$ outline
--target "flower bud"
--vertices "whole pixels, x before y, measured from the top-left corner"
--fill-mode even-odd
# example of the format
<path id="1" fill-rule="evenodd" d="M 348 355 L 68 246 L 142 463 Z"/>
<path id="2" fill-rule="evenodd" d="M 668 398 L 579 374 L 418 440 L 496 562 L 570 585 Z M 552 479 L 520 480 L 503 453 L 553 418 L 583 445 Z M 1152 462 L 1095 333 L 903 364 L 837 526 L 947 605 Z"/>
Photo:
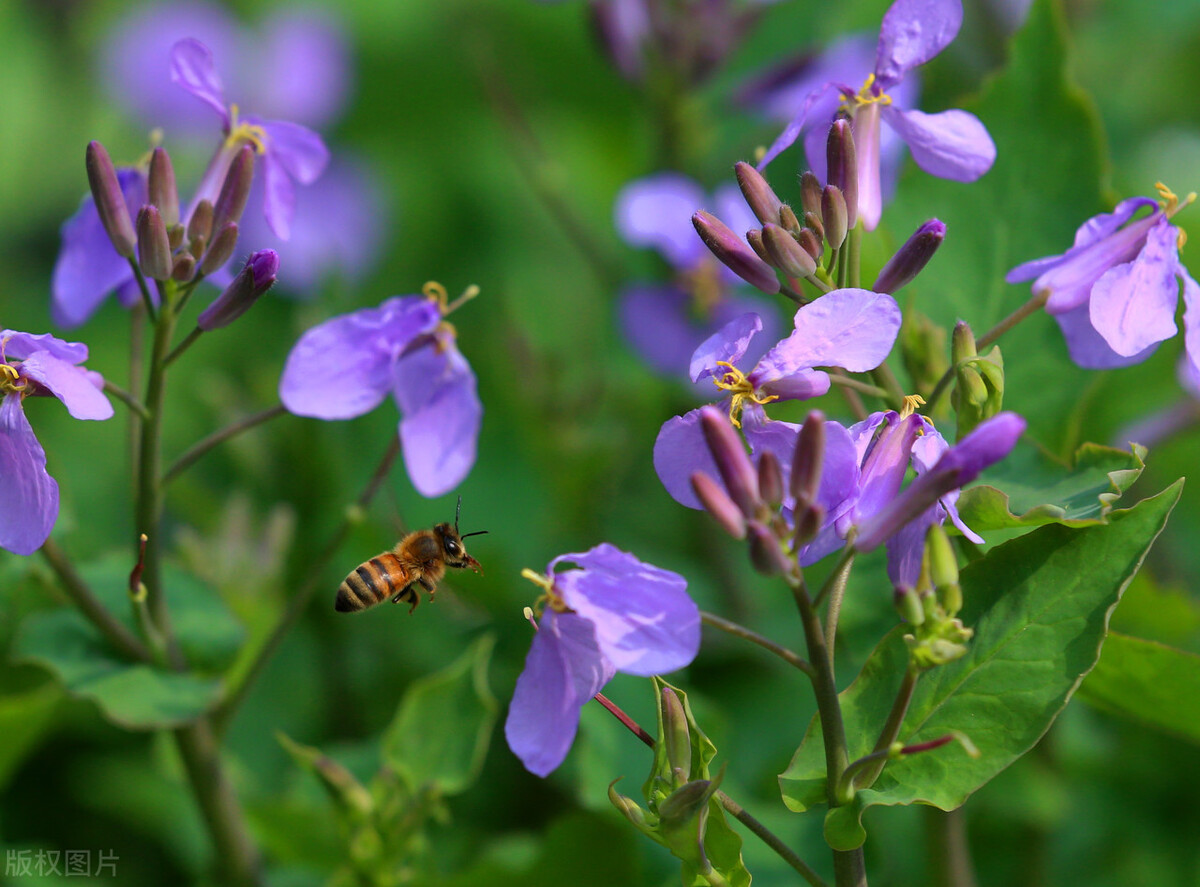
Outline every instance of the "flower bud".
<path id="1" fill-rule="evenodd" d="M 663 686 L 661 693 L 661 709 L 664 741 L 668 762 L 672 772 L 683 773 L 681 782 L 686 782 L 691 772 L 691 739 L 685 710 L 676 692 L 670 686 Z"/>
<path id="2" fill-rule="evenodd" d="M 249 145 L 245 145 L 238 151 L 230 165 L 213 210 L 213 231 L 221 231 L 228 222 L 239 222 L 249 195 L 253 176 L 255 150 Z"/>
<path id="3" fill-rule="evenodd" d="M 844 196 L 839 188 L 833 185 L 827 185 L 822 192 L 822 217 L 826 239 L 831 249 L 839 249 L 846 237 L 848 221 L 848 212 Z"/>
<path id="4" fill-rule="evenodd" d="M 779 293 L 780 284 L 772 268 L 755 254 L 748 245 L 715 216 L 705 211 L 699 211 L 692 216 L 693 225 L 704 243 L 716 258 L 749 283 L 768 294 Z"/>
<path id="5" fill-rule="evenodd" d="M 701 408 L 700 424 L 706 441 L 730 497 L 745 517 L 750 518 L 756 514 L 760 503 L 757 486 L 757 474 L 743 446 L 740 438 L 725 414 L 716 407 L 706 406 Z"/>
<path id="6" fill-rule="evenodd" d="M 894 604 L 901 618 L 913 626 L 921 626 L 925 620 L 925 610 L 919 595 L 914 588 L 896 588 L 894 596 Z"/>
<path id="7" fill-rule="evenodd" d="M 821 209 L 821 195 L 822 187 L 818 178 L 810 171 L 805 171 L 801 176 L 800 182 L 801 192 L 801 205 L 806 215 L 810 213 L 819 217 Z"/>
<path id="8" fill-rule="evenodd" d="M 782 502 L 784 493 L 782 470 L 778 459 L 771 450 L 763 450 L 758 462 L 758 479 L 760 495 L 764 502 L 773 509 L 778 508 Z"/>
<path id="9" fill-rule="evenodd" d="M 847 229 L 851 229 L 855 226 L 858 216 L 858 174 L 855 143 L 850 122 L 844 118 L 839 118 L 831 125 L 827 140 L 827 177 L 828 183 L 840 189 L 844 198 L 847 215 Z"/>
<path id="10" fill-rule="evenodd" d="M 170 247 L 173 251 L 179 248 L 183 243 L 185 232 L 184 226 L 178 223 L 167 227 L 168 239 Z"/>
<path id="11" fill-rule="evenodd" d="M 155 148 L 151 156 L 148 180 L 149 203 L 157 207 L 165 225 L 170 229 L 179 223 L 179 200 L 173 166 L 165 149 L 160 146 Z"/>
<path id="12" fill-rule="evenodd" d="M 689 782 L 676 790 L 659 804 L 658 812 L 665 828 L 676 828 L 696 817 L 705 807 L 717 786 L 710 780 L 702 779 Z"/>
<path id="13" fill-rule="evenodd" d="M 179 282 L 186 282 L 191 280 L 195 273 L 196 260 L 189 252 L 180 252 L 175 258 L 172 269 L 171 278 Z"/>
<path id="14" fill-rule="evenodd" d="M 803 226 L 790 206 L 782 206 L 778 215 L 778 222 L 780 226 L 793 235 L 797 234 Z"/>
<path id="15" fill-rule="evenodd" d="M 798 503 L 794 515 L 795 530 L 794 543 L 797 548 L 806 544 L 814 539 L 825 523 L 826 509 L 819 501 L 804 505 Z"/>
<path id="16" fill-rule="evenodd" d="M 952 333 L 951 358 L 956 365 L 976 356 L 978 352 L 974 335 L 970 325 L 965 321 L 959 320 Z"/>
<path id="17" fill-rule="evenodd" d="M 815 262 L 820 261 L 824 251 L 822 243 L 817 234 L 810 228 L 802 228 L 796 240 L 803 250 L 810 255 Z"/>
<path id="18" fill-rule="evenodd" d="M 758 257 L 769 265 L 771 260 L 763 243 L 761 229 L 751 229 L 746 232 L 746 239 Z"/>
<path id="19" fill-rule="evenodd" d="M 144 205 L 139 211 L 137 218 L 137 247 L 139 262 L 142 271 L 147 277 L 161 281 L 168 279 L 172 273 L 173 263 L 169 241 L 166 229 L 158 209 L 151 205 Z"/>
<path id="20" fill-rule="evenodd" d="M 207 241 L 212 232 L 213 212 L 213 205 L 207 198 L 197 204 L 187 224 L 187 235 L 189 242 L 193 244 L 199 241 Z M 192 250 L 193 254 L 198 257 L 197 253 L 202 254 L 203 249 Z"/>
<path id="21" fill-rule="evenodd" d="M 720 484 L 705 473 L 697 471 L 691 475 L 691 484 L 693 490 L 705 509 L 721 526 L 730 535 L 737 540 L 745 537 L 746 529 L 744 516 Z"/>
<path id="22" fill-rule="evenodd" d="M 765 575 L 772 575 L 791 572 L 794 566 L 792 561 L 784 551 L 778 537 L 768 527 L 756 520 L 752 520 L 747 523 L 750 559 L 753 567 Z"/>
<path id="23" fill-rule="evenodd" d="M 115 169 L 107 152 L 98 141 L 91 141 L 86 149 L 85 162 L 89 184 L 98 214 L 111 242 L 119 255 L 128 258 L 134 258 L 135 236 L 133 225 Z"/>
<path id="24" fill-rule="evenodd" d="M 205 331 L 210 331 L 227 325 L 245 313 L 259 297 L 275 283 L 279 264 L 278 255 L 274 250 L 264 249 L 252 254 L 243 268 L 226 289 L 198 318 L 196 326 Z"/>
<path id="25" fill-rule="evenodd" d="M 952 399 L 957 415 L 956 439 L 960 439 L 984 421 L 998 415 L 1002 408 L 1005 383 L 1003 360 L 999 346 L 994 346 L 987 354 L 973 357 L 955 366 L 956 385 Z"/>
<path id="26" fill-rule="evenodd" d="M 809 412 L 798 434 L 790 476 L 791 492 L 796 502 L 797 509 L 816 502 L 822 473 L 825 444 L 825 417 L 821 411 L 814 410 Z"/>
<path id="27" fill-rule="evenodd" d="M 228 222 L 218 232 L 205 253 L 200 266 L 201 273 L 205 275 L 213 273 L 225 264 L 232 254 L 236 246 L 239 234 L 239 225 L 235 222 Z"/>
<path id="28" fill-rule="evenodd" d="M 872 288 L 876 292 L 893 294 L 912 280 L 926 265 L 943 242 L 946 231 L 946 225 L 938 219 L 931 219 L 919 227 L 916 231 L 885 265 Z"/>
<path id="29" fill-rule="evenodd" d="M 825 228 L 820 216 L 816 213 L 806 212 L 804 219 L 804 227 L 811 229 L 818 239 L 820 240 L 825 238 Z"/>
<path id="30" fill-rule="evenodd" d="M 930 526 L 926 536 L 926 556 L 928 560 L 931 583 L 935 590 L 945 586 L 958 583 L 959 573 L 957 559 L 946 532 L 940 524 L 936 523 Z"/>
<path id="31" fill-rule="evenodd" d="M 638 828 L 644 830 L 648 828 L 643 810 L 630 798 L 619 794 L 615 789 L 616 779 L 608 787 L 608 797 L 615 807 Z"/>
<path id="32" fill-rule="evenodd" d="M 807 278 L 814 274 L 816 267 L 815 260 L 797 241 L 793 236 L 779 226 L 769 224 L 763 227 L 762 238 L 767 252 L 773 261 L 772 263 L 790 277 L 797 278 Z"/>
<path id="33" fill-rule="evenodd" d="M 735 163 L 735 175 L 740 189 L 747 203 L 761 223 L 777 223 L 782 202 L 762 175 L 755 167 L 743 161 Z"/>

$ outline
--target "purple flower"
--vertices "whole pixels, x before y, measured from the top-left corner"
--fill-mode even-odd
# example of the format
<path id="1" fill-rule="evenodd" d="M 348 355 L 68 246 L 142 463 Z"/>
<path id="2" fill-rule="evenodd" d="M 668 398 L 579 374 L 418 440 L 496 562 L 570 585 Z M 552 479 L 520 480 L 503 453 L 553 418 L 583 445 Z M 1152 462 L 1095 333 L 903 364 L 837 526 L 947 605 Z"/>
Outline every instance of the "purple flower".
<path id="1" fill-rule="evenodd" d="M 435 497 L 453 489 L 466 477 L 474 463 L 482 412 L 473 372 L 457 348 L 454 329 L 442 319 L 455 306 L 447 306 L 443 289 L 429 286 L 427 295 L 396 296 L 379 305 L 336 317 L 307 331 L 289 353 L 280 383 L 280 397 L 285 407 L 294 414 L 328 420 L 350 419 L 374 409 L 391 392 L 402 415 L 399 430 L 406 467 L 415 488 L 424 496 Z"/>
<path id="2" fill-rule="evenodd" d="M 735 367 L 762 326 L 756 315 L 745 315 L 731 322 L 703 343 L 693 355 L 691 373 L 693 380 L 709 377 L 728 395 L 724 403 L 735 423 L 741 421 L 748 439 L 767 433 L 778 424 L 767 420 L 761 406 L 775 400 L 806 399 L 823 395 L 831 385 L 827 374 L 815 367 L 840 367 L 857 373 L 874 369 L 887 357 L 898 333 L 901 320 L 900 308 L 891 296 L 860 289 L 841 289 L 825 295 L 795 312 L 795 332 L 768 350 L 748 374 Z M 688 507 L 701 508 L 689 482 L 694 471 L 718 475 L 699 425 L 700 411 L 695 410 L 673 418 L 663 424 L 654 446 L 654 464 L 659 477 L 672 497 Z M 790 463 L 790 453 L 780 463 Z"/>
<path id="3" fill-rule="evenodd" d="M 1179 298 L 1179 282 L 1183 284 L 1185 343 L 1189 373 L 1200 379 L 1200 289 L 1179 259 L 1180 230 L 1169 223 L 1173 214 L 1196 198 L 1194 193 L 1182 202 L 1164 186 L 1158 185 L 1163 201 L 1161 206 L 1149 198 L 1138 197 L 1125 200 L 1111 213 L 1094 216 L 1077 229 L 1074 246 L 1063 254 L 1027 262 L 1011 270 L 1005 278 L 1010 284 L 1033 279 L 1033 293 L 1046 297 L 1045 309 L 1054 316 L 1064 334 L 1072 360 L 1083 368 L 1098 369 L 1127 366 L 1146 360 L 1159 343 L 1178 333 L 1174 317 Z M 1146 207 L 1152 212 L 1137 219 L 1133 216 Z"/>
<path id="4" fill-rule="evenodd" d="M 563 761 L 576 734 L 581 708 L 619 671 L 640 676 L 668 673 L 687 666 L 697 655 L 700 641 L 700 611 L 687 594 L 684 577 L 640 561 L 606 542 L 584 553 L 565 554 L 550 561 L 544 578 L 525 572 L 545 589 L 546 604 L 523 671 L 516 684 L 505 727 L 508 745 L 532 773 L 545 777 Z M 556 567 L 566 561 L 578 568 L 556 573 Z"/>
<path id="5" fill-rule="evenodd" d="M 838 68 L 820 85 L 814 84 L 793 117 L 759 163 L 761 169 L 812 125 L 817 131 L 805 145 L 810 164 L 819 153 L 817 141 L 824 141 L 826 125 L 832 118 L 829 98 L 840 93 L 838 108 L 852 116 L 859 177 L 859 214 L 867 231 L 876 228 L 882 212 L 883 192 L 881 167 L 884 151 L 880 126 L 881 120 L 908 146 L 919 167 L 936 176 L 964 182 L 974 181 L 989 170 L 995 158 L 995 146 L 982 123 L 971 113 L 955 109 L 931 115 L 907 108 L 909 98 L 899 91 L 906 74 L 934 57 L 956 37 L 962 20 L 962 0 L 896 0 L 883 18 L 872 71 L 859 89 L 839 78 L 841 65 L 855 53 L 855 44 L 839 44 Z M 813 66 L 824 75 L 823 66 Z"/>
<path id="6" fill-rule="evenodd" d="M 769 342 L 779 335 L 778 317 L 770 300 L 733 293 L 732 289 L 741 279 L 714 259 L 697 234 L 690 218 L 708 199 L 701 185 L 679 173 L 665 172 L 638 179 L 625 186 L 617 196 L 613 217 L 619 234 L 630 246 L 654 248 L 673 269 L 677 278 L 672 285 L 634 285 L 621 292 L 619 310 L 622 329 L 634 349 L 654 369 L 673 378 L 685 373 L 696 346 L 735 318 L 750 311 L 762 317 L 767 332 L 760 347 L 742 357 L 751 366 Z M 735 186 L 720 186 L 711 199 L 720 213 L 737 230 L 745 230 L 758 225 Z"/>
<path id="7" fill-rule="evenodd" d="M 282 239 L 288 239 L 296 200 L 293 180 L 305 185 L 311 184 L 321 175 L 329 159 L 328 151 L 317 133 L 299 124 L 239 114 L 237 106 L 227 104 L 221 79 L 216 71 L 212 52 L 200 41 L 189 38 L 174 44 L 170 54 L 170 75 L 172 81 L 210 107 L 221 119 L 224 137 L 209 165 L 194 196 L 192 207 L 205 198 L 215 203 L 233 158 L 244 145 L 253 145 L 257 155 L 256 177 L 263 180 L 265 218 L 272 231 Z"/>
<path id="8" fill-rule="evenodd" d="M 88 347 L 81 343 L 70 343 L 46 334 L 36 335 L 4 329 L 0 337 L 0 458 L 0 546 L 21 555 L 31 554 L 42 546 L 52 530 L 58 514 L 59 500 L 57 482 L 46 472 L 46 456 L 24 413 L 23 402 L 27 396 L 55 396 L 62 402 L 74 418 L 99 420 L 111 417 L 114 409 L 102 392 L 103 381 L 99 375 L 80 366 L 87 358 Z"/>

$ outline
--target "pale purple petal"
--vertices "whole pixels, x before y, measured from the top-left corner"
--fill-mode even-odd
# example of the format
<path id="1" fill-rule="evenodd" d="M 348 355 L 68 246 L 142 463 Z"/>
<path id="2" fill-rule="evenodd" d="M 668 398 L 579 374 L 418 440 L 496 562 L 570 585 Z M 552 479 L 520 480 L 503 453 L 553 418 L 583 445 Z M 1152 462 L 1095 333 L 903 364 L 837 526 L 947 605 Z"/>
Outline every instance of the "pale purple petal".
<path id="1" fill-rule="evenodd" d="M 7 329 L 0 332 L 0 354 L 10 359 L 22 360 L 38 352 L 46 352 L 55 357 L 73 364 L 78 364 L 87 360 L 88 348 L 86 344 L 78 342 L 68 342 L 49 334 L 31 334 Z"/>
<path id="2" fill-rule="evenodd" d="M 876 102 L 858 109 L 853 119 L 852 132 L 855 145 L 857 172 L 857 212 L 865 230 L 872 231 L 877 227 L 881 218 L 883 205 L 882 186 L 881 121 L 882 105 Z"/>
<path id="3" fill-rule="evenodd" d="M 336 19 L 327 12 L 314 8 L 295 10 L 281 8 L 262 23 L 263 36 L 246 60 L 253 68 L 249 83 L 254 92 L 253 108 L 263 114 L 313 126 L 331 122 L 344 107 L 351 87 L 352 66 L 346 37 Z"/>
<path id="4" fill-rule="evenodd" d="M 853 523 L 862 524 L 888 505 L 896 496 L 902 485 L 911 461 L 913 446 L 924 429 L 924 419 L 915 414 L 902 418 L 893 410 L 883 414 L 883 426 L 869 442 L 861 463 L 860 490 L 853 511 Z M 852 437 L 858 425 L 851 429 Z"/>
<path id="5" fill-rule="evenodd" d="M 805 128 L 813 109 L 826 92 L 833 89 L 833 84 L 827 83 L 808 96 L 784 129 L 771 145 L 757 165 L 760 172 L 777 156 L 793 144 Z"/>
<path id="6" fill-rule="evenodd" d="M 274 234 L 285 241 L 290 239 L 291 222 L 295 211 L 295 189 L 291 179 L 270 153 L 258 157 L 257 166 L 264 184 L 263 197 L 264 216 L 269 227 Z"/>
<path id="7" fill-rule="evenodd" d="M 889 354 L 899 331 L 901 316 L 900 308 L 891 296 L 862 289 L 849 288 L 834 291 L 799 309 L 795 316 L 796 331 L 765 354 L 749 377 L 755 385 L 784 378 L 806 368 L 821 366 L 838 366 L 854 372 L 863 372 L 876 368 Z"/>
<path id="8" fill-rule="evenodd" d="M 788 60 L 742 90 L 741 101 L 756 107 L 772 118 L 782 122 L 791 119 L 808 97 L 828 83 L 845 84 L 856 88 L 871 70 L 874 62 L 876 40 L 873 34 L 860 33 L 837 38 L 819 53 Z M 840 94 L 829 92 L 810 106 L 809 115 L 813 121 L 831 119 L 839 106 Z M 822 168 L 824 163 L 822 148 Z"/>
<path id="9" fill-rule="evenodd" d="M 19 371 L 21 375 L 33 380 L 48 390 L 64 404 L 72 417 L 87 420 L 102 420 L 110 418 L 114 411 L 112 405 L 104 394 L 95 385 L 86 370 L 71 363 L 54 356 L 49 351 L 40 351 L 32 354 L 20 364 Z"/>
<path id="10" fill-rule="evenodd" d="M 1085 248 L 1115 234 L 1142 208 L 1152 208 L 1152 214 L 1144 218 L 1144 223 L 1140 231 L 1148 230 L 1151 220 L 1160 211 L 1157 203 L 1150 198 L 1134 197 L 1122 201 L 1111 213 L 1099 214 L 1089 219 L 1077 229 L 1073 247 L 1067 253 L 1033 260 L 1022 264 L 1009 271 L 1004 280 L 1009 283 L 1016 283 L 1040 277 L 1052 268 L 1080 255 Z M 1135 249 L 1119 262 L 1130 260 L 1137 254 Z M 1090 280 L 1095 280 L 1099 273 L 1090 276 Z M 1071 285 L 1060 281 L 1059 286 Z M 1128 245 L 1123 245 L 1124 249 L 1128 250 Z"/>
<path id="11" fill-rule="evenodd" d="M 1183 282 L 1185 345 L 1185 352 L 1181 370 L 1187 383 L 1191 387 L 1193 392 L 1200 392 L 1200 286 L 1181 265 L 1180 272 Z M 1192 395 L 1200 397 L 1199 393 Z"/>
<path id="12" fill-rule="evenodd" d="M 829 375 L 823 371 L 802 368 L 785 377 L 766 381 L 758 386 L 763 394 L 775 396 L 778 400 L 807 400 L 827 394 L 831 384 Z"/>
<path id="13" fill-rule="evenodd" d="M 581 568 L 554 574 L 555 587 L 566 605 L 594 624 L 597 642 L 601 652 L 617 670 L 640 676 L 669 673 L 689 665 L 698 653 L 700 641 L 700 620 L 698 608 L 688 595 L 686 580 L 678 574 L 643 562 L 605 542 L 587 552 L 562 555 L 551 562 L 548 572 L 552 574 L 559 563 L 570 562 Z"/>
<path id="14" fill-rule="evenodd" d="M 72 329 L 88 320 L 110 292 L 133 279 L 129 261 L 117 253 L 101 221 L 92 198 L 89 194 L 84 198 L 78 211 L 61 228 L 62 245 L 54 267 L 51 285 L 52 298 L 51 313 L 56 325 Z M 146 180 L 143 174 L 131 167 L 118 170 L 118 178 L 132 222 L 136 212 L 147 200 Z"/>
<path id="15" fill-rule="evenodd" d="M 857 499 L 860 475 L 860 457 L 854 441 L 845 427 L 834 421 L 827 421 L 825 425 L 826 443 L 817 500 L 826 510 L 825 521 L 820 533 L 801 550 L 801 565 L 808 566 L 844 546 L 844 533 L 837 526 L 840 520 L 851 511 Z"/>
<path id="16" fill-rule="evenodd" d="M 995 146 L 986 128 L 976 116 L 965 111 L 954 109 L 930 115 L 917 110 L 902 111 L 895 108 L 885 107 L 882 111 L 883 119 L 907 144 L 916 163 L 925 171 L 938 177 L 963 182 L 975 181 L 990 169 L 996 157 Z"/>
<path id="17" fill-rule="evenodd" d="M 197 39 L 187 38 L 178 42 L 172 47 L 169 57 L 169 69 L 171 81 L 202 101 L 218 113 L 226 130 L 230 127 L 230 119 L 222 83 L 216 71 L 212 51 Z"/>
<path id="18" fill-rule="evenodd" d="M 656 249 L 674 268 L 691 269 L 708 254 L 691 221 L 692 214 L 704 207 L 706 196 L 702 187 L 692 179 L 679 173 L 665 172 L 638 179 L 628 184 L 618 193 L 614 207 L 615 224 L 619 234 L 630 245 Z"/>
<path id="19" fill-rule="evenodd" d="M 330 155 L 320 135 L 307 127 L 291 122 L 275 120 L 261 120 L 247 116 L 245 122 L 262 126 L 266 133 L 267 153 L 291 178 L 304 185 L 309 185 L 319 178 L 328 164 Z"/>
<path id="20" fill-rule="evenodd" d="M 432 331 L 441 319 L 436 302 L 421 295 L 390 298 L 377 308 L 368 308 L 334 318 L 307 331 L 293 348 L 287 359 L 280 383 L 280 397 L 285 407 L 294 414 L 329 420 L 350 418 L 363 414 L 378 405 L 392 389 L 393 377 L 392 366 L 403 350 L 415 337 Z"/>
<path id="21" fill-rule="evenodd" d="M 445 341 L 436 346 L 432 344 L 414 350 L 396 363 L 393 392 L 402 414 L 399 430 L 406 468 L 415 488 L 423 496 L 434 497 L 453 490 L 469 473 L 476 459 L 477 443 L 482 416 L 482 406 L 476 391 L 476 379 L 467 362 L 451 341 Z"/>
<path id="22" fill-rule="evenodd" d="M 887 541 L 887 572 L 894 589 L 914 589 L 919 581 L 925 546 L 925 538 L 929 528 L 934 524 L 940 522 L 940 507 L 935 504 L 918 517 L 904 526 Z"/>
<path id="23" fill-rule="evenodd" d="M 956 36 L 961 26 L 963 13 L 961 0 L 896 0 L 886 13 L 882 21 L 876 57 L 875 71 L 879 84 L 885 91 L 901 81 L 907 71 L 925 63 L 942 51 Z"/>
<path id="24" fill-rule="evenodd" d="M 746 352 L 751 340 L 763 329 L 762 318 L 754 313 L 748 313 L 739 316 L 726 324 L 702 342 L 695 350 L 690 360 L 689 375 L 694 383 L 702 378 L 721 374 L 725 369 L 718 366 L 718 362 L 736 363 Z"/>
<path id="25" fill-rule="evenodd" d="M 1092 287 L 1089 305 L 1089 316 L 1093 327 L 1116 353 L 1129 357 L 1177 334 L 1174 317 L 1179 298 L 1179 287 L 1175 277 L 1179 266 L 1177 244 L 1178 231 L 1167 223 L 1164 215 L 1148 235 L 1145 246 L 1134 261 L 1118 265 L 1106 271 Z"/>
<path id="26" fill-rule="evenodd" d="M 0 547 L 21 555 L 30 555 L 39 549 L 51 532 L 57 517 L 59 506 L 58 485 L 46 472 L 45 454 L 24 414 L 20 394 L 10 393 L 0 403 L 0 475 L 4 480 L 0 485 Z"/>
<path id="27" fill-rule="evenodd" d="M 720 473 L 708 447 L 699 423 L 701 412 L 697 409 L 680 416 L 673 417 L 663 424 L 654 444 L 653 461 L 656 472 L 668 493 L 679 503 L 690 508 L 701 509 L 702 505 L 692 490 L 690 479 L 694 472 L 701 471 L 715 478 L 720 477 Z"/>
<path id="28" fill-rule="evenodd" d="M 1058 324 L 1064 336 L 1071 360 L 1077 365 L 1086 369 L 1104 369 L 1119 368 L 1134 365 L 1147 359 L 1158 346 L 1153 345 L 1143 351 L 1131 356 L 1118 355 L 1092 325 L 1089 305 L 1085 302 L 1072 310 L 1052 315 Z"/>
<path id="29" fill-rule="evenodd" d="M 582 706 L 600 690 L 611 676 L 611 667 L 607 666 L 597 644 L 593 624 L 577 615 L 547 610 L 533 639 L 524 669 L 518 678 L 505 724 L 505 734 L 510 748 L 530 771 L 543 778 L 563 762 L 575 736 Z"/>

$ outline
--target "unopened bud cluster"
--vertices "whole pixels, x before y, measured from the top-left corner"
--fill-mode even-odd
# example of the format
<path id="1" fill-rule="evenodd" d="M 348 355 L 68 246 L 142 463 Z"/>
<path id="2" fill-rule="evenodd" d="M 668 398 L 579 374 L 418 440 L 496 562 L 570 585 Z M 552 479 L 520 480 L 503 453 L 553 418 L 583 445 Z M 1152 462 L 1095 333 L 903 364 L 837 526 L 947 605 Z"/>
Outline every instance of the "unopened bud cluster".
<path id="1" fill-rule="evenodd" d="M 824 521 L 825 511 L 817 498 L 821 476 L 824 447 L 824 416 L 816 411 L 810 413 L 800 430 L 794 455 L 786 481 L 783 467 L 773 452 L 764 450 L 756 465 L 751 461 L 738 434 L 723 411 L 711 406 L 701 409 L 700 425 L 720 476 L 720 481 L 702 472 L 695 472 L 691 478 L 692 488 L 702 505 L 732 537 L 748 541 L 750 558 L 756 569 L 766 574 L 792 573 L 796 568 L 795 551 L 814 538 Z M 790 499 L 791 522 L 784 516 Z"/>
<path id="2" fill-rule="evenodd" d="M 928 530 L 920 580 L 916 588 L 896 589 L 896 606 L 901 615 L 913 628 L 913 632 L 904 636 L 912 668 L 924 670 L 956 660 L 967 653 L 967 642 L 973 635 L 973 630 L 964 626 L 957 614 L 963 604 L 957 560 L 952 544 L 941 525 L 935 524 Z"/>
<path id="3" fill-rule="evenodd" d="M 966 322 L 960 321 L 953 330 L 951 351 L 956 385 L 951 397 L 957 416 L 957 435 L 960 439 L 986 420 L 998 414 L 1002 408 L 1005 383 L 1003 361 L 999 346 L 995 346 L 985 355 L 978 355 L 973 333 Z"/>

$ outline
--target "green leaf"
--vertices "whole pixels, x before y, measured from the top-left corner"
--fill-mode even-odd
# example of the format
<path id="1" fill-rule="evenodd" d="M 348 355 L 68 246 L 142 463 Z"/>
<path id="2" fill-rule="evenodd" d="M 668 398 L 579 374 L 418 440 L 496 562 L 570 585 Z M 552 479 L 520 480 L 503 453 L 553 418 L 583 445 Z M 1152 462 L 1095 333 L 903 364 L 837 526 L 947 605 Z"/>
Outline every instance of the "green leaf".
<path id="1" fill-rule="evenodd" d="M 1200 656 L 1170 647 L 1157 642 L 1110 632 L 1099 661 L 1080 688 L 1080 697 L 1099 709 L 1132 719 L 1195 743 L 1200 743 Z"/>
<path id="2" fill-rule="evenodd" d="M 0 787 L 6 785 L 13 771 L 19 766 L 27 754 L 37 743 L 51 723 L 51 719 L 63 697 L 61 689 L 49 680 L 38 686 L 22 692 L 0 696 Z"/>
<path id="3" fill-rule="evenodd" d="M 30 614 L 21 625 L 14 646 L 14 657 L 40 665 L 56 676 L 70 694 L 95 701 L 106 718 L 127 729 L 160 729 L 176 727 L 194 720 L 216 703 L 221 691 L 220 681 L 212 674 L 228 663 L 240 643 L 241 631 L 217 595 L 187 574 L 168 566 L 163 573 L 175 635 L 194 672 L 178 672 L 144 663 L 132 663 L 113 650 L 78 610 L 67 608 Z M 137 631 L 127 591 L 129 566 L 126 557 L 115 555 L 82 568 L 80 573 L 97 598 L 136 635 Z"/>
<path id="4" fill-rule="evenodd" d="M 855 810 L 836 814 L 825 837 L 840 850 L 862 835 L 845 821 L 873 805 L 927 803 L 948 811 L 1031 748 L 1045 732 L 1099 656 L 1109 616 L 1176 504 L 1183 483 L 1179 481 L 1157 496 L 1110 515 L 1109 523 L 1076 530 L 1051 524 L 995 548 L 961 572 L 966 624 L 975 623 L 976 634 L 965 657 L 926 673 L 919 680 L 898 738 L 907 745 L 936 739 L 956 730 L 965 732 L 982 754 L 971 759 L 958 744 L 890 762 L 874 786 L 857 792 Z M 900 626 L 881 641 L 854 683 L 840 695 L 850 759 L 869 754 L 900 684 L 908 660 Z M 779 778 L 784 801 L 790 809 L 801 811 L 825 801 L 824 746 L 816 718 L 788 768 Z"/>
<path id="5" fill-rule="evenodd" d="M 1090 443 L 1080 447 L 1069 471 L 1053 463 L 1031 447 L 1022 446 L 985 475 L 989 483 L 965 490 L 958 502 L 959 513 L 968 526 L 977 531 L 1032 527 L 1053 523 L 1077 527 L 1103 523 L 1117 500 L 1137 479 L 1144 468 L 1145 448 L 1135 444 L 1129 452 Z"/>
<path id="6" fill-rule="evenodd" d="M 405 694 L 384 738 L 383 760 L 415 790 L 427 784 L 434 784 L 443 795 L 457 794 L 468 788 L 480 773 L 498 711 L 498 703 L 488 687 L 487 672 L 495 637 L 489 634 L 478 638 L 466 652 L 447 668 L 413 682 Z"/>

